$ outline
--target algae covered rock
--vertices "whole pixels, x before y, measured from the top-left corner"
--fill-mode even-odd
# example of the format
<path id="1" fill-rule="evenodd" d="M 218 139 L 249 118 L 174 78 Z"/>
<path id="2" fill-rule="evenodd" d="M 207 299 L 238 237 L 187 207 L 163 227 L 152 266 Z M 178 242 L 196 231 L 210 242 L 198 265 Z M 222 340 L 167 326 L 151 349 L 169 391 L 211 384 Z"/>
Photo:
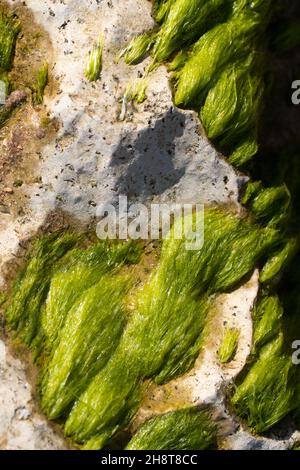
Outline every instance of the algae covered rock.
<path id="1" fill-rule="evenodd" d="M 127 450 L 198 450 L 230 446 L 290 447 L 295 435 L 275 441 L 266 433 L 287 422 L 296 430 L 299 413 L 299 367 L 292 359 L 292 345 L 299 335 L 299 219 L 296 202 L 299 187 L 297 150 L 291 158 L 274 156 L 267 178 L 254 159 L 247 178 L 229 165 L 244 166 L 258 151 L 263 135 L 259 132 L 265 98 L 268 92 L 269 38 L 275 51 L 276 40 L 268 32 L 275 10 L 275 0 L 156 0 L 152 2 L 127 0 L 88 4 L 73 2 L 65 4 L 27 0 L 37 20 L 43 24 L 52 39 L 53 57 L 34 52 L 40 57 L 22 90 L 14 90 L 0 111 L 10 111 L 3 119 L 4 148 L 27 148 L 16 136 L 34 126 L 42 141 L 41 125 L 54 133 L 38 145 L 31 139 L 27 155 L 37 156 L 33 166 L 22 160 L 22 180 L 19 176 L 20 163 L 11 158 L 13 180 L 5 179 L 7 192 L 0 196 L 12 202 L 0 231 L 3 316 L 11 346 L 29 351 L 37 376 L 36 396 L 43 412 L 75 448 L 97 450 L 116 445 Z M 154 203 L 203 203 L 204 229 L 202 244 L 191 250 L 186 248 L 190 237 L 176 238 L 177 229 L 186 223 L 195 229 L 198 212 L 175 221 L 167 238 L 161 241 L 102 241 L 95 238 L 98 202 L 113 205 L 122 194 L 148 208 Z M 20 69 L 39 40 L 39 32 L 29 44 L 19 32 L 23 25 L 5 8 L 0 19 L 0 76 L 7 94 L 20 81 L 14 67 Z M 295 27 L 282 41 L 283 49 L 298 40 Z M 10 112 L 28 96 L 32 95 L 22 114 Z M 226 155 L 226 160 L 212 147 L 212 143 Z"/>

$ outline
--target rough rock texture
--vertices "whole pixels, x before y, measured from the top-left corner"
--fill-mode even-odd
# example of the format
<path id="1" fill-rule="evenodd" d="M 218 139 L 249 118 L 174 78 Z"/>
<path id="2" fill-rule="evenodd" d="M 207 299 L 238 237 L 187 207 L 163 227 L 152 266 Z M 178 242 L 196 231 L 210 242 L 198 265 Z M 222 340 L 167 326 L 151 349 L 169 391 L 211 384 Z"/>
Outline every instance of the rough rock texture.
<path id="1" fill-rule="evenodd" d="M 45 418 L 40 415 L 36 409 L 34 402 L 32 389 L 27 380 L 23 364 L 19 360 L 12 357 L 10 353 L 6 350 L 4 343 L 0 340 L 0 449 L 13 450 L 45 450 L 62 449 L 67 448 L 66 443 L 59 433 L 50 427 Z"/>

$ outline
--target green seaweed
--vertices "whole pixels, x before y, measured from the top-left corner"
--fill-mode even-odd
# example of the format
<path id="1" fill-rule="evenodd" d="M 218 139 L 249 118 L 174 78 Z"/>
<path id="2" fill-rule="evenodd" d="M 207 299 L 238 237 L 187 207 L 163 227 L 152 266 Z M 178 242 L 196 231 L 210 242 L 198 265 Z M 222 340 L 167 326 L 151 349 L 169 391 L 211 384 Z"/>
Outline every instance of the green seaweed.
<path id="1" fill-rule="evenodd" d="M 154 417 L 141 426 L 126 447 L 127 450 L 202 450 L 210 448 L 214 445 L 216 436 L 216 428 L 209 416 L 206 412 L 198 410 L 194 408 L 189 408 L 175 411 L 161 416 Z"/>
<path id="2" fill-rule="evenodd" d="M 261 298 L 255 307 L 253 315 L 254 324 L 253 347 L 253 351 L 259 351 L 261 347 L 268 343 L 270 341 L 277 337 L 280 333 L 282 326 L 281 320 L 283 315 L 283 308 L 277 296 L 270 296 L 266 295 Z"/>
<path id="3" fill-rule="evenodd" d="M 158 383 L 165 382 L 185 372 L 193 365 L 201 346 L 201 335 L 213 294 L 231 289 L 246 275 L 251 272 L 262 255 L 276 245 L 281 236 L 272 229 L 261 229 L 245 222 L 232 214 L 208 208 L 205 214 L 205 243 L 203 249 L 194 251 L 184 249 L 184 240 L 165 240 L 159 266 L 152 275 L 150 280 L 137 295 L 135 312 L 129 320 L 116 352 L 104 368 L 96 375 L 71 411 L 66 423 L 65 432 L 74 439 L 85 444 L 87 448 L 94 448 L 105 443 L 108 438 L 134 414 L 143 390 L 143 379 L 152 378 Z"/>
<path id="4" fill-rule="evenodd" d="M 264 88 L 262 77 L 256 62 L 257 60 L 255 53 L 243 62 L 233 64 L 230 69 L 226 68 L 221 74 L 217 82 L 210 90 L 200 114 L 201 119 L 209 138 L 220 145 L 223 148 L 231 148 L 234 143 L 238 142 L 243 135 L 253 132 L 253 129 L 257 129 L 258 121 Z M 244 156 L 244 161 L 252 156 L 252 148 L 250 154 L 246 154 L 245 146 L 243 150 Z M 223 104 L 220 109 L 220 102 Z"/>
<path id="5" fill-rule="evenodd" d="M 161 23 L 167 16 L 173 3 L 174 3 L 174 0 L 153 0 L 153 15 L 157 23 Z"/>
<path id="6" fill-rule="evenodd" d="M 204 34 L 195 45 L 192 53 L 182 69 L 177 76 L 174 99 L 176 105 L 186 107 L 195 107 L 199 109 L 203 103 L 211 87 L 216 81 L 220 75 L 227 66 L 231 69 L 232 63 L 247 57 L 253 50 L 253 42 L 255 38 L 255 22 L 239 18 L 235 18 L 225 23 L 216 26 Z M 220 100 L 220 108 L 223 104 Z"/>
<path id="7" fill-rule="evenodd" d="M 36 74 L 36 81 L 33 87 L 33 101 L 35 105 L 38 105 L 43 103 L 44 93 L 46 87 L 48 83 L 48 65 L 46 62 L 44 65 L 40 67 Z"/>
<path id="8" fill-rule="evenodd" d="M 225 364 L 229 362 L 234 358 L 238 345 L 239 340 L 240 332 L 238 329 L 234 328 L 227 328 L 229 327 L 225 328 L 225 329 L 221 345 L 218 354 L 221 364 Z"/>
<path id="9" fill-rule="evenodd" d="M 20 30 L 20 25 L 19 21 L 15 19 L 13 15 L 5 13 L 0 6 L 0 72 L 6 72 L 10 71 L 12 67 L 15 50 L 16 41 Z"/>
<path id="10" fill-rule="evenodd" d="M 250 369 L 244 380 L 239 384 L 233 397 L 232 402 L 240 416 L 248 422 L 246 423 L 258 433 L 266 431 L 278 422 L 291 411 L 297 407 L 297 399 L 295 383 L 296 366 L 293 365 L 290 353 L 284 352 L 284 338 L 281 334 L 262 348 L 256 361 Z"/>
<path id="11" fill-rule="evenodd" d="M 124 95 L 127 101 L 133 101 L 139 104 L 143 103 L 145 101 L 148 84 L 148 80 L 144 76 L 144 78 L 137 79 L 132 82 L 129 83 L 127 87 Z"/>
<path id="12" fill-rule="evenodd" d="M 5 12 L 0 5 L 0 81 L 4 84 L 6 97 L 8 93 L 10 88 L 10 84 L 7 73 L 11 70 L 13 63 L 14 56 L 15 52 L 16 41 L 20 30 L 20 24 L 18 20 L 14 18 L 14 16 Z M 11 114 L 12 110 L 2 106 L 5 103 L 0 103 L 0 129 L 6 122 Z"/>
<path id="13" fill-rule="evenodd" d="M 85 74 L 86 78 L 90 81 L 95 81 L 99 79 L 101 73 L 102 67 L 102 60 L 104 44 L 104 37 L 101 35 L 98 40 L 96 44 L 93 46 L 91 51 L 90 52 L 89 57 L 88 64 L 85 70 Z"/>
<path id="14" fill-rule="evenodd" d="M 222 12 L 224 12 L 228 0 L 176 0 L 167 6 L 168 15 L 163 15 L 164 21 L 156 37 L 155 44 L 152 51 L 153 57 L 156 62 L 162 62 L 168 59 L 172 53 L 199 38 L 207 29 L 211 23 L 216 21 L 218 17 L 223 17 Z"/>
<path id="15" fill-rule="evenodd" d="M 89 248 L 79 248 L 80 237 L 76 235 L 50 236 L 38 242 L 32 257 L 16 285 L 12 302 L 7 311 L 7 320 L 10 327 L 17 329 L 18 336 L 32 346 L 42 358 L 41 402 L 46 415 L 51 418 L 64 417 L 65 433 L 87 449 L 101 448 L 119 430 L 123 429 L 135 415 L 149 380 L 162 384 L 181 375 L 192 367 L 201 350 L 202 336 L 208 312 L 216 295 L 233 289 L 263 261 L 274 254 L 285 240 L 285 235 L 268 224 L 264 227 L 242 218 L 227 209 L 205 208 L 204 246 L 190 251 L 186 246 L 189 235 L 179 239 L 175 237 L 184 220 L 178 219 L 167 238 L 163 243 L 159 265 L 138 291 L 131 290 L 128 296 L 133 304 L 129 312 L 126 298 L 129 286 L 134 280 L 129 273 L 124 277 L 120 269 L 124 264 L 138 261 L 140 252 L 134 244 L 101 242 Z M 184 219 L 185 226 L 195 229 L 196 213 Z"/>
<path id="16" fill-rule="evenodd" d="M 132 65 L 137 64 L 142 61 L 150 50 L 153 42 L 153 35 L 150 33 L 146 33 L 134 38 L 124 50 L 120 53 L 120 57 L 124 57 L 125 63 Z"/>
<path id="17" fill-rule="evenodd" d="M 124 302 L 126 292 L 129 287 L 128 278 L 119 276 L 104 276 L 94 285 L 85 291 L 72 306 L 69 311 L 64 325 L 60 330 L 58 343 L 49 362 L 46 374 L 43 381 L 41 390 L 42 400 L 42 407 L 49 418 L 54 419 L 61 415 L 67 407 L 77 399 L 93 377 L 102 369 L 116 348 L 125 324 L 126 316 Z"/>
<path id="18" fill-rule="evenodd" d="M 254 311 L 254 322 L 253 357 L 246 370 L 238 379 L 236 390 L 232 398 L 232 402 L 237 412 L 255 432 L 261 433 L 266 431 L 276 424 L 290 412 L 299 408 L 299 385 L 300 373 L 299 366 L 293 363 L 292 356 L 292 343 L 299 333 L 300 325 L 299 308 L 295 308 L 295 293 L 292 294 L 293 300 L 292 312 L 285 304 L 285 310 L 277 295 L 261 294 Z M 296 303 L 300 300 L 296 298 Z"/>
<path id="19" fill-rule="evenodd" d="M 291 261 L 299 250 L 299 237 L 288 239 L 284 245 L 277 251 L 273 254 L 262 269 L 260 273 L 260 282 L 265 283 L 270 283 L 270 282 L 278 279 L 284 272 Z"/>
<path id="20" fill-rule="evenodd" d="M 126 244 L 112 244 L 100 242 L 88 250 L 84 249 L 80 249 L 72 250 L 64 259 L 63 265 L 56 268 L 55 272 L 52 277 L 44 309 L 41 315 L 41 323 L 43 348 L 52 349 L 55 344 L 57 336 L 63 327 L 68 314 L 71 308 L 78 300 L 82 295 L 86 291 L 99 281 L 102 276 L 119 268 L 126 264 L 133 264 L 137 263 L 140 257 L 140 248 L 136 245 L 130 242 Z"/>
<path id="21" fill-rule="evenodd" d="M 238 167 L 243 165 L 258 152 L 258 131 L 265 92 L 266 72 L 268 68 L 266 31 L 272 15 L 274 0 L 164 0 L 153 1 L 153 15 L 159 26 L 152 31 L 135 38 L 125 51 L 129 54 L 125 61 L 130 64 L 139 62 L 150 50 L 153 60 L 152 67 L 171 60 L 168 69 L 173 72 L 171 79 L 174 90 L 174 101 L 176 106 L 201 110 L 200 115 L 208 136 L 228 157 L 230 162 Z"/>

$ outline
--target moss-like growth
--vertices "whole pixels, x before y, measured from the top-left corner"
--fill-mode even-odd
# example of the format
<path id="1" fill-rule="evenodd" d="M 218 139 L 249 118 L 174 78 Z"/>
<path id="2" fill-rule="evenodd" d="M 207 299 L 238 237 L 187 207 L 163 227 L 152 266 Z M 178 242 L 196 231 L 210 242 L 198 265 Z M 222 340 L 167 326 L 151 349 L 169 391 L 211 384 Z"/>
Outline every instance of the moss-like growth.
<path id="1" fill-rule="evenodd" d="M 101 73 L 102 67 L 102 60 L 104 44 L 104 37 L 101 35 L 98 40 L 96 44 L 93 46 L 91 52 L 90 50 L 89 58 L 87 66 L 85 70 L 85 74 L 86 78 L 90 81 L 95 81 L 99 79 Z"/>
<path id="2" fill-rule="evenodd" d="M 10 327 L 17 331 L 19 335 L 26 344 L 30 344 L 38 332 L 40 327 L 40 310 L 47 297 L 50 281 L 56 266 L 56 262 L 60 260 L 68 250 L 74 246 L 78 240 L 76 235 L 68 234 L 62 237 L 49 236 L 44 238 L 37 243 L 35 249 L 35 254 L 30 260 L 26 268 L 20 275 L 14 287 L 13 296 L 13 301 L 6 313 L 6 318 Z"/>
<path id="3" fill-rule="evenodd" d="M 240 335 L 240 331 L 238 329 L 234 328 L 225 328 L 225 329 L 221 345 L 218 354 L 221 364 L 225 364 L 231 361 L 234 357 L 236 353 L 238 345 Z"/>
<path id="4" fill-rule="evenodd" d="M 232 398 L 232 402 L 237 412 L 255 432 L 261 433 L 267 430 L 277 423 L 290 412 L 299 408 L 299 389 L 300 369 L 298 365 L 293 363 L 291 345 L 300 330 L 299 314 L 294 312 L 289 315 L 284 315 L 283 308 L 277 296 L 261 295 L 255 308 L 254 313 L 253 359 L 246 373 L 237 380 L 238 385 Z"/>
<path id="5" fill-rule="evenodd" d="M 102 276 L 98 282 L 78 296 L 77 300 L 68 311 L 64 326 L 59 328 L 59 341 L 57 347 L 52 353 L 42 385 L 42 406 L 48 417 L 55 418 L 63 413 L 65 409 L 79 397 L 82 390 L 86 388 L 90 381 L 105 365 L 113 353 L 117 346 L 124 328 L 127 313 L 125 306 L 126 293 L 129 287 L 128 277 L 116 276 Z"/>
<path id="6" fill-rule="evenodd" d="M 281 320 L 283 315 L 283 309 L 278 297 L 276 296 L 267 296 L 262 297 L 259 301 L 255 307 L 253 315 L 254 325 L 253 345 L 253 349 L 254 353 L 258 351 L 266 344 L 270 341 L 277 337 L 280 333 L 282 326 Z"/>
<path id="7" fill-rule="evenodd" d="M 138 104 L 140 104 L 144 102 L 147 96 L 146 95 L 147 88 L 148 86 L 148 82 L 147 78 L 140 78 L 128 84 L 128 85 L 125 92 L 125 97 L 126 101 L 133 101 L 137 103 Z"/>
<path id="8" fill-rule="evenodd" d="M 8 324 L 30 345 L 42 361 L 41 400 L 43 408 L 49 418 L 66 417 L 65 432 L 76 442 L 89 449 L 100 449 L 114 433 L 127 425 L 136 412 L 149 379 L 159 384 L 180 376 L 191 368 L 199 354 L 206 317 L 215 295 L 235 288 L 263 260 L 270 256 L 285 239 L 280 230 L 256 225 L 228 211 L 208 207 L 205 211 L 204 247 L 187 251 L 185 237 L 178 240 L 175 236 L 183 220 L 178 220 L 171 231 L 170 238 L 164 241 L 159 263 L 143 286 L 136 292 L 134 288 L 129 292 L 130 308 L 127 299 L 128 288 L 135 279 L 121 272 L 122 265 L 138 261 L 139 251 L 132 243 L 109 244 L 101 242 L 87 249 L 78 248 L 80 241 L 77 235 L 52 236 L 38 242 L 32 257 L 17 283 L 7 315 Z M 186 226 L 195 226 L 196 214 L 184 219 Z"/>
<path id="9" fill-rule="evenodd" d="M 12 15 L 7 14 L 0 8 L 0 72 L 6 72 L 10 71 L 12 66 L 14 55 L 16 42 L 20 29 L 20 25 L 19 21 L 15 19 Z"/>
<path id="10" fill-rule="evenodd" d="M 124 61 L 128 64 L 132 65 L 141 62 L 145 58 L 147 54 L 150 50 L 153 42 L 153 38 L 150 33 L 146 33 L 142 35 L 134 38 L 125 49 L 121 52 L 120 57 L 124 57 Z"/>
<path id="11" fill-rule="evenodd" d="M 10 87 L 8 76 L 8 72 L 11 70 L 14 58 L 16 41 L 20 30 L 20 22 L 0 8 L 0 74 L 1 90 L 0 115 L 0 128 L 4 125 L 11 114 L 12 110 L 5 107 L 3 101 L 7 97 Z"/>
<path id="12" fill-rule="evenodd" d="M 105 367 L 92 381 L 72 410 L 66 424 L 66 433 L 79 442 L 87 442 L 87 448 L 97 448 L 103 445 L 109 436 L 114 433 L 119 426 L 123 426 L 135 412 L 142 389 L 143 380 L 152 377 L 159 383 L 165 382 L 187 371 L 193 364 L 201 346 L 201 334 L 211 302 L 211 295 L 234 287 L 238 281 L 253 269 L 259 258 L 275 244 L 279 234 L 271 229 L 261 230 L 238 219 L 235 215 L 213 210 L 206 210 L 206 221 L 205 243 L 203 249 L 196 251 L 187 251 L 184 247 L 184 240 L 165 240 L 160 265 L 136 298 L 136 312 L 130 319 L 115 353 Z M 96 413 L 90 414 L 87 409 L 93 409 Z M 106 401 L 110 396 L 110 406 Z"/>
<path id="13" fill-rule="evenodd" d="M 289 22 L 286 22 L 280 25 L 279 31 L 276 31 L 276 34 L 273 39 L 272 44 L 275 49 L 281 51 L 281 52 L 289 50 L 300 45 L 300 20 L 294 20 Z"/>
<path id="14" fill-rule="evenodd" d="M 38 105 L 43 103 L 44 93 L 46 87 L 48 83 L 48 64 L 46 63 L 37 71 L 36 78 L 36 83 L 34 84 L 33 91 L 33 100 L 34 104 Z"/>
<path id="15" fill-rule="evenodd" d="M 144 424 L 140 428 L 133 437 L 127 446 L 125 450 L 203 450 L 212 447 L 215 442 L 216 434 L 216 428 L 209 416 L 206 412 L 191 408 L 176 411 L 150 419 Z"/>
<path id="16" fill-rule="evenodd" d="M 260 352 L 259 356 L 242 382 L 238 387 L 232 399 L 232 402 L 240 416 L 245 419 L 249 426 L 259 433 L 264 432 L 278 422 L 292 410 L 298 407 L 296 383 L 298 379 L 296 375 L 297 367 L 292 363 L 291 354 L 284 352 L 284 342 L 282 334 L 280 335 L 262 348 Z"/>
<path id="17" fill-rule="evenodd" d="M 258 129 L 263 103 L 265 84 L 265 73 L 267 65 L 265 32 L 271 17 L 274 0 L 171 0 L 153 2 L 153 14 L 160 27 L 151 33 L 145 34 L 133 40 L 128 47 L 127 63 L 135 63 L 143 58 L 146 52 L 150 52 L 155 65 L 172 60 L 169 69 L 174 71 L 172 82 L 174 86 L 174 101 L 177 106 L 201 111 L 200 115 L 208 136 L 229 158 L 234 165 L 241 166 L 258 152 Z"/>
<path id="18" fill-rule="evenodd" d="M 176 0 L 173 2 L 168 2 L 165 7 L 165 10 L 168 14 L 163 13 L 162 5 L 158 14 L 160 20 L 164 19 L 160 30 L 157 35 L 153 50 L 153 56 L 155 61 L 162 62 L 168 59 L 174 52 L 179 50 L 187 44 L 191 44 L 201 36 L 208 28 L 212 20 L 216 21 L 219 17 L 223 18 L 226 11 L 226 6 L 228 0 Z"/>

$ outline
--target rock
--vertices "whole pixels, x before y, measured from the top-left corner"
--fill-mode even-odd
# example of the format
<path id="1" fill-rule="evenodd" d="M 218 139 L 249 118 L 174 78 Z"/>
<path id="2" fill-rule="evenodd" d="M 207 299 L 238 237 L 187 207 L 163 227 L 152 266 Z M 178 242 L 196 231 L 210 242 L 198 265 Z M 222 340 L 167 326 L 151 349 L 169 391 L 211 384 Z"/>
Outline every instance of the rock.
<path id="1" fill-rule="evenodd" d="M 15 90 L 10 94 L 5 103 L 5 107 L 7 110 L 11 110 L 17 107 L 18 106 L 27 99 L 27 96 L 25 92 L 20 90 Z"/>
<path id="2" fill-rule="evenodd" d="M 44 184 L 38 190 L 35 184 L 28 184 L 24 190 L 24 202 L 25 220 L 12 219 L 0 223 L 0 283 L 5 284 L 4 272 L 6 265 L 18 251 L 22 241 L 35 234 L 52 212 L 62 210 L 84 227 L 93 225 L 99 203 L 117 203 L 118 195 L 127 195 L 131 202 L 139 201 L 149 206 L 152 202 L 209 203 L 229 203 L 239 208 L 239 192 L 247 178 L 237 173 L 211 145 L 205 135 L 196 113 L 177 109 L 173 104 L 166 69 L 162 66 L 150 75 L 146 102 L 137 106 L 124 102 L 124 92 L 129 82 L 143 75 L 148 62 L 128 68 L 122 61 L 115 62 L 115 56 L 132 37 L 150 28 L 153 23 L 150 13 L 150 2 L 143 0 L 112 0 L 108 2 L 62 2 L 27 0 L 26 5 L 32 9 L 36 19 L 48 32 L 52 40 L 54 61 L 52 74 L 56 79 L 60 90 L 53 98 L 45 97 L 45 103 L 53 118 L 61 124 L 56 137 L 41 150 L 39 164 L 33 176 L 40 175 Z M 0 340 L 0 366 L 4 379 L 0 381 L 0 448 L 11 449 L 67 448 L 67 444 L 30 405 L 33 395 L 25 374 L 25 367 L 9 355 L 4 344 Z M 257 293 L 256 273 L 250 284 L 222 300 L 228 306 L 220 320 L 243 324 L 243 349 L 239 350 L 233 370 L 224 371 L 208 363 L 196 370 L 200 378 L 210 375 L 205 388 L 191 379 L 193 402 L 218 404 L 223 386 L 242 369 L 250 350 L 251 332 L 251 309 Z M 83 77 L 90 47 L 99 36 L 99 31 L 106 33 L 101 80 L 91 84 Z M 17 90 L 10 95 L 4 106 L 13 108 L 26 100 L 26 93 Z M 232 306 L 238 296 L 240 315 L 236 320 Z M 41 140 L 45 135 L 37 128 L 36 137 Z M 246 445 L 253 449 L 257 445 L 254 439 Z M 119 121 L 123 102 L 123 120 Z M 288 447 L 284 440 L 282 447 Z"/>

